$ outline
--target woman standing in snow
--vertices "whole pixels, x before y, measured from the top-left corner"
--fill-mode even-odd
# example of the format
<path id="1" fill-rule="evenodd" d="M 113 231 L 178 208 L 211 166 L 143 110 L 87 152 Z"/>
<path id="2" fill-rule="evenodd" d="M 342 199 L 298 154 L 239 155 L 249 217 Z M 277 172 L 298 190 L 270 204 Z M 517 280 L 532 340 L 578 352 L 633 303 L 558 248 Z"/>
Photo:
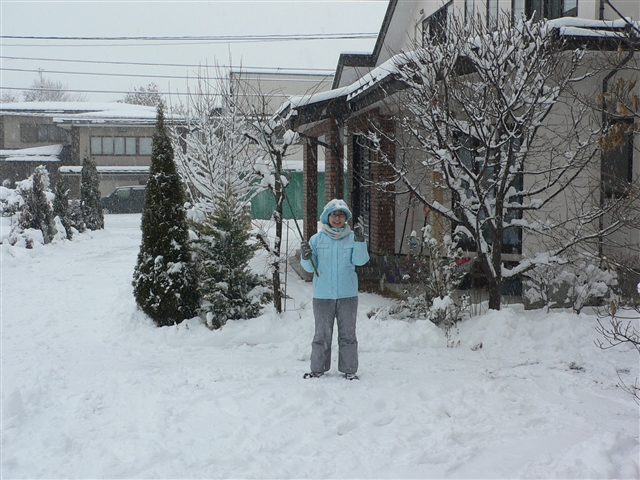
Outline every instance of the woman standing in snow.
<path id="1" fill-rule="evenodd" d="M 339 352 L 338 370 L 344 374 L 347 379 L 357 379 L 358 359 L 356 331 L 356 323 L 358 300 L 358 279 L 354 267 L 366 264 L 369 259 L 362 223 L 358 223 L 352 232 L 347 222 L 353 216 L 346 203 L 339 199 L 332 199 L 325 207 L 320 218 L 323 228 L 308 241 L 301 244 L 301 265 L 306 271 L 314 273 L 313 282 L 313 305 L 315 321 L 315 333 L 312 344 L 311 363 L 311 372 L 305 374 L 303 378 L 318 378 L 331 368 L 331 349 L 334 321 L 337 320 Z"/>

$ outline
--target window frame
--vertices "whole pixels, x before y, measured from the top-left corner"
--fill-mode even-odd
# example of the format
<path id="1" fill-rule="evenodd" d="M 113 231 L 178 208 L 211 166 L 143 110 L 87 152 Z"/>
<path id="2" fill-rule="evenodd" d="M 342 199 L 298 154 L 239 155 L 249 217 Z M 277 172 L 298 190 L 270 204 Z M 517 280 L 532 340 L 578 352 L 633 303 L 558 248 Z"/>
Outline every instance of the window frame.
<path id="1" fill-rule="evenodd" d="M 58 125 L 49 123 L 21 123 L 19 127 L 20 129 L 20 139 L 21 143 L 51 143 L 49 142 L 68 144 L 70 143 L 70 132 L 59 127 Z"/>
<path id="2" fill-rule="evenodd" d="M 152 137 L 138 137 L 138 154 L 144 156 L 150 156 L 152 155 L 153 145 L 153 141 Z M 142 149 L 143 145 L 143 140 L 146 145 L 148 139 L 149 146 L 148 144 L 148 148 L 149 147 L 148 153 L 143 153 Z"/>
<path id="3" fill-rule="evenodd" d="M 424 47 L 427 43 L 427 39 L 430 39 L 430 44 L 440 44 L 446 42 L 447 38 L 447 31 L 449 23 L 449 19 L 453 14 L 453 0 L 451 0 L 444 5 L 422 21 L 422 46 Z"/>
<path id="4" fill-rule="evenodd" d="M 535 10 L 536 14 L 532 20 L 538 21 L 542 18 L 549 20 L 565 17 L 578 17 L 578 10 L 579 0 L 512 0 L 512 12 L 514 21 L 519 21 L 518 16 L 524 14 L 526 18 L 530 18 Z"/>
<path id="5" fill-rule="evenodd" d="M 499 0 L 486 0 L 486 16 L 487 26 L 491 28 L 497 28 L 498 19 L 499 15 Z"/>
<path id="6" fill-rule="evenodd" d="M 478 153 L 482 146 L 478 140 L 471 136 L 460 134 L 456 136 L 456 142 L 461 149 L 465 152 L 463 158 L 458 152 L 458 155 L 462 162 L 469 170 L 476 174 L 480 174 L 480 166 L 478 162 L 473 161 L 474 158 L 482 155 L 474 155 L 474 152 Z M 502 254 L 522 254 L 523 232 L 521 227 L 514 225 L 503 229 L 502 240 Z M 522 209 L 507 208 L 504 217 L 506 219 L 523 219 L 523 213 Z M 460 241 L 460 246 L 467 251 L 475 251 L 476 247 L 475 242 L 469 238 L 463 237 Z M 522 172 L 519 172 L 514 180 L 516 188 L 522 191 L 524 184 L 524 178 Z M 487 243 L 492 244 L 493 242 L 490 236 L 490 232 L 483 230 L 483 235 Z M 492 168 L 485 170 L 486 179 L 483 179 L 483 183 L 488 181 Z M 522 204 L 524 200 L 523 195 L 518 195 L 516 200 L 518 204 Z M 463 199 L 454 198 L 454 209 L 455 203 Z M 452 224 L 452 233 L 455 231 L 456 225 Z M 514 238 L 515 242 L 505 240 L 510 238 Z"/>
<path id="7" fill-rule="evenodd" d="M 468 24 L 476 19 L 475 18 L 475 0 L 464 0 L 464 14 L 465 22 Z"/>
<path id="8" fill-rule="evenodd" d="M 628 189 L 623 187 L 629 186 L 633 181 L 634 136 L 631 128 L 626 128 L 625 130 L 623 143 L 618 147 L 607 152 L 603 151 L 601 157 L 601 164 L 600 168 L 602 189 L 604 197 L 608 199 L 624 197 L 628 195 Z M 623 124 L 631 126 L 636 122 L 632 116 L 627 118 L 620 118 L 610 121 L 608 125 Z M 606 168 L 606 166 L 613 162 L 620 163 L 619 168 Z M 618 175 L 623 172 L 623 175 Z"/>
<path id="9" fill-rule="evenodd" d="M 90 149 L 91 155 L 106 156 L 116 156 L 120 157 L 127 156 L 150 156 L 152 148 L 152 137 L 144 137 L 122 136 L 116 135 L 108 136 L 90 136 Z M 148 143 L 149 153 L 144 153 L 142 150 Z"/>

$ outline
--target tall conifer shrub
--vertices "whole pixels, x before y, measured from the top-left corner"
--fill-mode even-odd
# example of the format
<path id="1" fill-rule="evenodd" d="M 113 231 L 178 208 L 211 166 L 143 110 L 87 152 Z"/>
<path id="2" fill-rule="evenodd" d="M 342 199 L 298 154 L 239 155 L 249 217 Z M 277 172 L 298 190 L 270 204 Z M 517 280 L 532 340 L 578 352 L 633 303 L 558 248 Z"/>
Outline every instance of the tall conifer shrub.
<path id="1" fill-rule="evenodd" d="M 50 243 L 56 233 L 53 211 L 45 193 L 49 188 L 49 176 L 45 166 L 38 166 L 31 178 L 31 183 L 24 182 L 20 189 L 25 202 L 20 219 L 20 227 L 23 229 L 36 229 L 42 232 L 44 243 Z M 24 188 L 27 184 L 29 188 Z"/>
<path id="2" fill-rule="evenodd" d="M 190 250 L 183 189 L 174 162 L 174 154 L 170 140 L 165 131 L 163 105 L 158 105 L 156 128 L 153 140 L 150 174 L 146 189 L 146 194 L 141 223 L 142 239 L 133 281 L 135 299 L 139 307 L 160 326 L 172 325 L 194 316 L 197 312 L 200 301 L 197 270 Z"/>
<path id="3" fill-rule="evenodd" d="M 104 229 L 104 217 L 99 186 L 99 180 L 96 166 L 90 157 L 84 157 L 83 161 L 81 179 L 81 203 L 84 222 L 87 229 L 94 230 Z"/>
<path id="4" fill-rule="evenodd" d="M 249 262 L 254 256 L 258 246 L 255 242 L 250 242 L 250 221 L 244 210 L 241 196 L 235 192 L 231 181 L 224 181 L 215 196 L 215 205 L 213 212 L 205 222 L 194 225 L 199 237 L 193 244 L 200 262 L 201 289 L 204 301 L 201 310 L 210 328 L 215 329 L 222 327 L 228 320 L 253 318 L 259 315 L 264 304 L 271 300 L 272 296 L 267 279 L 253 272 L 249 267 Z"/>
<path id="5" fill-rule="evenodd" d="M 53 212 L 54 216 L 58 216 L 66 232 L 67 239 L 72 239 L 73 234 L 72 229 L 72 224 L 71 215 L 69 207 L 69 190 L 62 179 L 63 178 L 59 178 L 55 186 L 55 192 L 54 190 L 55 197 L 53 205 Z"/>

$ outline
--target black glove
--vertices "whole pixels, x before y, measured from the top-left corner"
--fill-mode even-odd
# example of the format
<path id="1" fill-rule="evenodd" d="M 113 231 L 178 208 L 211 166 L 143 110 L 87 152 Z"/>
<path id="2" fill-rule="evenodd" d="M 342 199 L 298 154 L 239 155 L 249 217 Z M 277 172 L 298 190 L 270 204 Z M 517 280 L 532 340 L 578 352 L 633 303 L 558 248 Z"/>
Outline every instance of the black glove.
<path id="1" fill-rule="evenodd" d="M 357 242 L 363 242 L 365 241 L 364 232 L 364 228 L 363 223 L 361 218 L 360 218 L 354 227 L 353 231 L 354 233 L 354 240 Z"/>
<path id="2" fill-rule="evenodd" d="M 310 260 L 312 257 L 312 250 L 308 242 L 304 241 L 300 244 L 301 256 L 302 260 Z"/>

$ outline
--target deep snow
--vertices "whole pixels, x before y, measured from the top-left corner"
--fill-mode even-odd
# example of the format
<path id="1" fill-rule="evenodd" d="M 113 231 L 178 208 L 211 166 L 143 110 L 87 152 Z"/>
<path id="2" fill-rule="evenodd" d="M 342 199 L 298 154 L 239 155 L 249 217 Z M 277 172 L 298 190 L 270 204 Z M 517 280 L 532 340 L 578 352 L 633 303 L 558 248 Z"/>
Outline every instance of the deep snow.
<path id="1" fill-rule="evenodd" d="M 427 321 L 411 322 L 366 316 L 376 307 L 388 305 L 389 299 L 361 293 L 359 311 L 360 381 L 345 381 L 333 370 L 322 379 L 302 380 L 302 374 L 307 371 L 313 327 L 310 285 L 288 271 L 288 312 L 278 317 L 270 307 L 259 319 L 229 322 L 221 331 L 210 331 L 194 319 L 173 327 L 157 328 L 136 308 L 132 294 L 131 279 L 140 240 L 139 215 L 107 215 L 105 230 L 31 250 L 2 245 L 2 478 L 580 478 L 639 478 L 639 406 L 617 386 L 617 373 L 629 384 L 638 376 L 638 353 L 626 346 L 602 352 L 594 345 L 596 316 L 585 314 L 525 312 L 519 304 L 460 323 L 457 348 L 447 348 L 443 332 Z"/>

